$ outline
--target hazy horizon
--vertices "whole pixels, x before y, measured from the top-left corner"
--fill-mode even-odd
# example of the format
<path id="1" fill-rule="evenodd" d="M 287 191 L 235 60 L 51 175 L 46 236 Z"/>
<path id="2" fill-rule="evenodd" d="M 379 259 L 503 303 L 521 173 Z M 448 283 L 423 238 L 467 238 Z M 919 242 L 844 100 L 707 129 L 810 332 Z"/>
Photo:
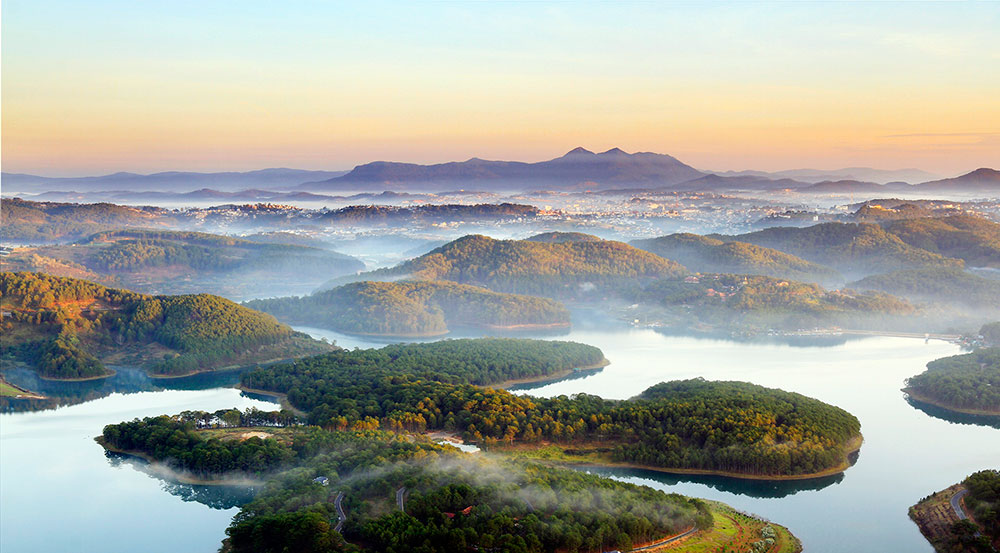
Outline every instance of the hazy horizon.
<path id="1" fill-rule="evenodd" d="M 152 171 L 132 170 L 115 170 L 104 172 L 77 173 L 67 172 L 33 172 L 11 171 L 4 167 L 3 173 L 22 174 L 48 178 L 89 178 L 102 177 L 122 173 L 149 175 L 164 173 L 249 173 L 268 170 L 294 170 L 336 172 L 349 172 L 359 166 L 376 162 L 394 162 L 427 165 L 462 162 L 478 159 L 489 161 L 534 163 L 551 160 L 565 155 L 571 149 L 567 149 L 559 153 L 546 157 L 534 159 L 499 158 L 479 155 L 463 159 L 447 159 L 423 162 L 415 161 L 402 161 L 394 159 L 373 159 L 359 162 L 348 167 L 321 167 L 279 166 L 265 165 L 253 167 L 239 168 L 199 169 L 177 168 Z M 747 172 L 788 173 L 800 171 L 834 172 L 856 169 L 867 169 L 890 172 L 915 171 L 923 171 L 936 178 L 949 178 L 963 175 L 981 168 L 995 168 L 991 166 L 983 165 L 961 170 L 955 173 L 936 173 L 917 166 L 903 167 L 856 166 L 814 167 L 797 166 L 772 169 L 764 169 L 749 167 L 720 168 L 692 166 L 705 173 Z M 648 153 L 672 155 L 668 152 L 659 152 L 647 150 L 626 151 L 627 154 Z M 606 150 L 591 149 L 584 146 L 578 146 L 599 154 Z M 686 164 L 684 159 L 678 160 Z"/>

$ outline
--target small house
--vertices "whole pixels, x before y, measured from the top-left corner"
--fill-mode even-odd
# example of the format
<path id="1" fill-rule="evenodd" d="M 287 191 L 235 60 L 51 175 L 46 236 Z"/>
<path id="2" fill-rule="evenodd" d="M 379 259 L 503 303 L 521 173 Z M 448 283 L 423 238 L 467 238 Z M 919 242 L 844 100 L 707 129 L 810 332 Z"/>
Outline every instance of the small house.
<path id="1" fill-rule="evenodd" d="M 313 482 L 316 483 L 320 484 L 322 486 L 328 486 L 329 482 L 328 478 L 324 476 L 320 476 L 313 479 Z"/>

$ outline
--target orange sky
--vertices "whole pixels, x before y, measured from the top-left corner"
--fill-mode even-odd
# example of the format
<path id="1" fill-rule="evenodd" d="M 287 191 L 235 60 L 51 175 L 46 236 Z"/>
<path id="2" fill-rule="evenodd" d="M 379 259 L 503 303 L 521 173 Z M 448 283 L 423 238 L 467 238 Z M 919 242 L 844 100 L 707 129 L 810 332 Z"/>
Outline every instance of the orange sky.
<path id="1" fill-rule="evenodd" d="M 78 4 L 10 0 L 3 2 L 2 170 L 56 175 L 173 170 L 242 170 L 279 166 L 339 170 L 376 159 L 435 163 L 472 157 L 533 160 L 552 158 L 576 146 L 668 153 L 703 170 L 864 167 L 916 167 L 947 176 L 1000 163 L 1000 5 L 740 4 L 736 5 L 562 4 L 381 4 L 370 10 L 359 5 L 297 4 L 287 11 L 271 3 L 116 3 Z"/>

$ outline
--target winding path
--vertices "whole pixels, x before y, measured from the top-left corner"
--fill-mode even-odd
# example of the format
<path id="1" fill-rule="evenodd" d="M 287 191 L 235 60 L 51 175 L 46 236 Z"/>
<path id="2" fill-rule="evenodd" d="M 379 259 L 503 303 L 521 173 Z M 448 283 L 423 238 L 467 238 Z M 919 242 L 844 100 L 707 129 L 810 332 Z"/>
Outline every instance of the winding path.
<path id="1" fill-rule="evenodd" d="M 684 538 L 698 531 L 697 527 L 694 526 L 684 532 L 642 547 L 632 549 L 632 551 L 646 551 L 661 547 Z"/>
<path id="2" fill-rule="evenodd" d="M 338 518 L 338 522 L 334 529 L 336 532 L 340 533 L 344 524 L 346 521 L 346 515 L 342 507 L 342 501 L 344 497 L 344 492 L 338 492 L 337 496 L 334 503 Z"/>
<path id="3" fill-rule="evenodd" d="M 396 492 L 396 500 L 398 507 L 400 511 L 405 513 L 404 500 L 404 495 L 406 491 L 406 486 L 399 488 Z"/>
<path id="4" fill-rule="evenodd" d="M 968 489 L 962 489 L 954 494 L 950 499 L 950 503 L 955 512 L 956 516 L 961 520 L 967 519 L 968 517 L 961 505 L 961 499 L 968 494 Z"/>

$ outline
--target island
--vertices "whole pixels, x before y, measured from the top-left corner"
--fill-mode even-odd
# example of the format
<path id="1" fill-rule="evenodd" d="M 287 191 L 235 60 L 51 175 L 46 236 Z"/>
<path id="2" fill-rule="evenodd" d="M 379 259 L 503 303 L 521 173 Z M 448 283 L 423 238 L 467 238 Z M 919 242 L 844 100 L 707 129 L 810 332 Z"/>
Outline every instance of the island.
<path id="1" fill-rule="evenodd" d="M 190 411 L 174 416 L 158 416 L 106 426 L 98 441 L 112 452 L 127 452 L 208 483 L 247 477 L 265 482 L 255 499 L 242 507 L 229 526 L 222 550 L 230 553 L 308 551 L 316 553 L 372 551 L 446 553 L 469 550 L 602 552 L 616 549 L 637 551 L 673 545 L 676 551 L 702 551 L 706 547 L 787 553 L 802 551 L 799 542 L 784 527 L 735 510 L 724 505 L 535 462 L 471 454 L 423 438 L 379 430 L 334 430 L 300 425 L 286 413 L 229 410 L 212 413 Z"/>
<path id="2" fill-rule="evenodd" d="M 291 406 L 304 412 L 309 423 L 337 429 L 386 429 L 404 433 L 447 432 L 479 447 L 524 456 L 557 448 L 565 461 L 646 467 L 669 472 L 696 472 L 757 479 L 805 479 L 842 472 L 850 466 L 851 456 L 861 445 L 860 422 L 846 411 L 802 395 L 740 382 L 713 382 L 700 379 L 662 383 L 627 401 L 609 400 L 586 394 L 548 398 L 517 395 L 497 387 L 512 379 L 539 378 L 604 361 L 599 349 L 581 344 L 512 339 L 466 339 L 423 344 L 394 345 L 376 350 L 340 351 L 256 369 L 242 375 L 241 384 L 250 389 L 284 395 Z"/>
<path id="3" fill-rule="evenodd" d="M 329 329 L 340 332 L 388 337 L 427 337 L 444 335 L 454 330 L 493 331 L 533 331 L 569 328 L 570 312 L 560 303 L 551 299 L 523 295 L 499 293 L 480 287 L 441 281 L 434 282 L 416 281 L 374 282 L 366 281 L 349 284 L 303 297 L 287 297 L 244 302 L 247 307 L 272 314 L 283 322 Z"/>
<path id="4" fill-rule="evenodd" d="M 0 276 L 0 304 L 4 337 L 0 352 L 3 363 L 20 362 L 33 367 L 42 377 L 67 380 L 102 378 L 114 374 L 105 364 L 125 364 L 146 367 L 152 376 L 171 377 L 325 352 L 337 348 L 297 332 L 268 315 L 241 306 L 223 298 L 206 294 L 171 296 L 151 296 L 106 287 L 92 282 L 37 273 L 2 272 Z"/>
<path id="5" fill-rule="evenodd" d="M 1000 550 L 1000 471 L 994 469 L 976 472 L 960 483 L 926 497 L 909 509 L 909 515 L 938 553 L 988 553 Z"/>
<path id="6" fill-rule="evenodd" d="M 970 353 L 951 356 L 931 361 L 924 372 L 908 379 L 904 390 L 911 399 L 960 413 L 979 415 L 1000 416 L 1000 347 L 985 347 Z"/>

